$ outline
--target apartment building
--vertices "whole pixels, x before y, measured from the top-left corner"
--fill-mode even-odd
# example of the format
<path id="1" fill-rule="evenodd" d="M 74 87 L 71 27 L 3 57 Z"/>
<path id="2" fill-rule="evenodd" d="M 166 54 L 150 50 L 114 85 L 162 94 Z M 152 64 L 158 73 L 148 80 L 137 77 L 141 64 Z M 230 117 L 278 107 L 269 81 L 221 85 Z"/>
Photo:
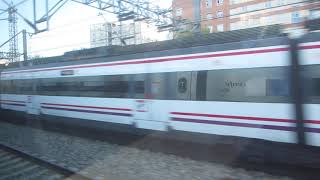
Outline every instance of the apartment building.
<path id="1" fill-rule="evenodd" d="M 144 22 L 136 22 L 124 23 L 121 25 L 113 23 L 107 22 L 106 23 L 96 24 L 91 25 L 90 30 L 90 47 L 97 47 L 115 45 L 126 45 L 139 44 L 157 41 L 157 36 L 151 33 L 156 31 L 156 27 Z"/>
<path id="2" fill-rule="evenodd" d="M 277 24 L 282 24 L 287 29 L 299 27 L 303 25 L 303 21 L 307 19 L 318 18 L 320 17 L 319 6 L 320 8 L 320 2 L 316 1 L 298 0 L 198 0 L 200 3 L 201 27 L 210 29 L 210 32 L 214 32 L 234 30 L 246 28 Z M 194 4 L 195 0 L 173 0 L 173 16 L 178 19 L 187 19 L 194 22 Z"/>

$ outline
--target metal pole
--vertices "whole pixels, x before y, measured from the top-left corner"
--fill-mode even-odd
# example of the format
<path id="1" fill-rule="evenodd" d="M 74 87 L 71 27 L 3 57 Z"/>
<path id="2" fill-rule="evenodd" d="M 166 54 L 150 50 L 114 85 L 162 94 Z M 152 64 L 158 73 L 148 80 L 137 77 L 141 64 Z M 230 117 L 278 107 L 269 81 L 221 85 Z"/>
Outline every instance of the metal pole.
<path id="1" fill-rule="evenodd" d="M 47 25 L 46 29 L 49 30 L 49 4 L 48 0 L 46 0 L 46 16 L 47 18 L 46 27 Z"/>
<path id="2" fill-rule="evenodd" d="M 36 0 L 33 0 L 33 10 L 34 22 L 35 26 L 36 24 L 37 19 L 36 16 Z"/>
<path id="3" fill-rule="evenodd" d="M 298 40 L 294 39 L 290 39 L 290 45 L 291 65 L 291 85 L 293 101 L 295 106 L 295 112 L 296 124 L 297 136 L 298 144 L 303 146 L 305 143 L 304 122 L 303 106 L 303 102 L 302 83 L 300 73 L 299 61 Z"/>
<path id="4" fill-rule="evenodd" d="M 27 34 L 25 28 L 22 32 L 23 36 L 23 53 L 24 61 L 27 61 L 28 58 L 27 53 Z"/>
<path id="5" fill-rule="evenodd" d="M 201 29 L 200 20 L 201 22 L 200 15 L 201 11 L 200 9 L 200 5 L 201 1 L 199 0 L 193 0 L 194 8 L 194 23 L 195 21 L 194 28 L 194 32 L 198 32 L 202 31 L 199 29 Z"/>

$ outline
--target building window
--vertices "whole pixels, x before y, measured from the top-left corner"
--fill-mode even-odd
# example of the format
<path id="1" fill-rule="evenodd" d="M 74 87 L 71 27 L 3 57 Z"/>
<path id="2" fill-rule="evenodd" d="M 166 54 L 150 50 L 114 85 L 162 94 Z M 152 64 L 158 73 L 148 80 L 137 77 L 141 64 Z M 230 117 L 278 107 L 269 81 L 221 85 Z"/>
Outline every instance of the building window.
<path id="1" fill-rule="evenodd" d="M 285 4 L 284 0 L 278 0 L 278 6 L 281 6 Z"/>
<path id="2" fill-rule="evenodd" d="M 292 23 L 299 23 L 300 21 L 300 16 L 299 12 L 293 12 L 292 15 Z"/>
<path id="3" fill-rule="evenodd" d="M 208 8 L 212 8 L 212 0 L 206 0 L 206 7 Z"/>
<path id="4" fill-rule="evenodd" d="M 217 24 L 217 31 L 219 32 L 223 32 L 224 30 L 224 25 L 223 24 L 219 24 L 218 26 Z"/>
<path id="5" fill-rule="evenodd" d="M 271 2 L 272 1 L 269 1 L 265 2 L 265 7 L 267 8 L 271 8 L 272 7 Z"/>
<path id="6" fill-rule="evenodd" d="M 243 6 L 242 8 L 242 12 L 247 12 L 247 6 Z"/>
<path id="7" fill-rule="evenodd" d="M 224 17 L 223 16 L 223 11 L 218 11 L 217 13 L 217 17 L 220 18 Z"/>
<path id="8" fill-rule="evenodd" d="M 309 19 L 316 19 L 320 17 L 320 11 L 318 10 L 311 10 L 309 15 Z"/>
<path id="9" fill-rule="evenodd" d="M 177 8 L 176 11 L 176 16 L 182 16 L 182 8 Z"/>
<path id="10" fill-rule="evenodd" d="M 211 13 L 209 14 L 207 14 L 207 19 L 210 19 L 208 20 L 213 19 L 213 17 Z"/>
<path id="11" fill-rule="evenodd" d="M 217 5 L 223 5 L 223 0 L 217 0 Z"/>
<path id="12" fill-rule="evenodd" d="M 211 25 L 206 28 L 208 28 L 210 33 L 214 32 L 213 31 L 213 26 Z"/>

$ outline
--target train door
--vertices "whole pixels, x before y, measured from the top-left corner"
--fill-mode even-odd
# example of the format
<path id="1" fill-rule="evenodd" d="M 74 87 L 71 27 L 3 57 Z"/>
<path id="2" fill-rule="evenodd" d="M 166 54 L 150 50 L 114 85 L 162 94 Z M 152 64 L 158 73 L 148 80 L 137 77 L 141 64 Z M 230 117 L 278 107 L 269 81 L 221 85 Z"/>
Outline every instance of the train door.
<path id="1" fill-rule="evenodd" d="M 27 108 L 26 112 L 29 114 L 32 114 L 39 115 L 39 108 L 36 99 L 36 90 L 37 92 L 36 85 L 36 81 L 32 80 L 27 80 L 24 82 L 28 83 L 25 89 L 26 89 L 26 91 L 29 95 L 27 97 L 27 102 L 26 106 Z"/>
<path id="2" fill-rule="evenodd" d="M 191 96 L 191 80 L 192 72 L 173 72 L 171 73 L 162 73 L 144 74 L 136 75 L 134 81 L 134 86 L 135 110 L 134 121 L 135 125 L 139 128 L 152 129 L 161 130 L 165 130 L 169 125 L 168 116 L 170 109 L 170 102 L 166 100 L 190 100 Z"/>
<path id="3" fill-rule="evenodd" d="M 147 75 L 145 74 L 139 74 L 134 76 L 133 85 L 133 91 L 134 95 L 132 96 L 136 99 L 134 102 L 134 107 L 135 111 L 134 118 L 134 123 L 137 127 L 140 124 L 139 121 L 145 121 L 150 119 L 149 106 L 149 101 L 147 98 Z"/>
<path id="4" fill-rule="evenodd" d="M 139 99 L 135 99 L 135 109 L 134 122 L 136 127 L 145 129 L 162 130 L 166 130 L 165 120 L 161 116 L 161 112 L 163 108 L 161 108 L 162 104 L 161 100 L 165 98 L 165 89 L 164 85 L 166 80 L 164 73 L 158 73 L 156 74 L 141 74 L 135 76 L 134 84 L 134 93 L 135 93 L 134 97 Z"/>

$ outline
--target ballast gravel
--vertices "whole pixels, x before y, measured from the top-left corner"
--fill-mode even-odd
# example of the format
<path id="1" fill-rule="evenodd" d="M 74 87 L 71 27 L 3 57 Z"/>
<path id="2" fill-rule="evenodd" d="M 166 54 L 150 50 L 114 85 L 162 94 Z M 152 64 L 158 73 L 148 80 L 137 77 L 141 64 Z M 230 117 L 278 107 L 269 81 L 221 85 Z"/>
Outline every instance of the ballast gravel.
<path id="1" fill-rule="evenodd" d="M 272 179 L 291 179 L 289 178 L 270 175 L 262 172 L 252 171 L 248 171 L 240 168 L 236 168 L 220 164 L 193 160 L 173 155 L 151 152 L 147 150 L 142 150 L 126 146 L 117 145 L 106 142 L 67 135 L 19 125 L 16 125 L 0 121 L 0 144 L 8 146 L 66 168 L 92 179 L 123 180 L 216 180 L 238 180 L 263 179 L 267 180 Z"/>

